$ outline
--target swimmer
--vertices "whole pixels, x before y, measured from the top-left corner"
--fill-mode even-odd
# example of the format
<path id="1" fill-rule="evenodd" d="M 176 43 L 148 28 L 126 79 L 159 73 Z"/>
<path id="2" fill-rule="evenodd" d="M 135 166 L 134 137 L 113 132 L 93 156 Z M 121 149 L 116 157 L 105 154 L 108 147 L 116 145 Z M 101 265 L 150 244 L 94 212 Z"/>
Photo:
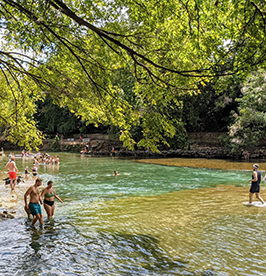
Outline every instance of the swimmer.
<path id="1" fill-rule="evenodd" d="M 113 176 L 117 176 L 121 174 L 118 174 L 118 171 L 114 171 L 114 172 Z"/>

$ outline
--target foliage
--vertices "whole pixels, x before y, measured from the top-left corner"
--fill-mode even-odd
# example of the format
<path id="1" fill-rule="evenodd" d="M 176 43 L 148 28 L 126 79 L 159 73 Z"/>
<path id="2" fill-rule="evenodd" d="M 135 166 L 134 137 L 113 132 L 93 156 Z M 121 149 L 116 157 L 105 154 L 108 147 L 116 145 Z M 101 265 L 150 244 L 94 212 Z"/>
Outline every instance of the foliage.
<path id="1" fill-rule="evenodd" d="M 61 150 L 59 140 L 52 140 L 48 139 L 49 144 L 50 148 L 53 152 L 59 152 Z"/>
<path id="2" fill-rule="evenodd" d="M 54 134 L 58 133 L 62 134 L 66 137 L 70 133 L 76 130 L 81 123 L 75 115 L 69 111 L 67 107 L 60 108 L 59 106 L 54 104 L 50 96 L 51 95 L 47 95 L 44 100 L 37 102 L 37 111 L 34 116 L 37 126 L 39 130 L 46 134 Z"/>
<path id="3" fill-rule="evenodd" d="M 3 46 L 0 52 L 0 62 L 2 73 L 18 81 L 31 78 L 32 94 L 24 92 L 22 99 L 36 101 L 49 95 L 55 103 L 61 107 L 69 110 L 88 124 L 109 124 L 119 128 L 124 147 L 133 148 L 134 143 L 155 151 L 160 143 L 168 144 L 168 140 L 176 134 L 176 126 L 181 122 L 181 116 L 173 119 L 168 116 L 168 105 L 178 109 L 182 108 L 181 96 L 199 94 L 199 85 L 204 85 L 215 77 L 246 73 L 255 67 L 265 65 L 266 48 L 265 37 L 265 18 L 263 2 L 258 0 L 220 1 L 209 0 L 205 1 L 196 0 L 184 2 L 175 0 L 171 1 L 165 0 L 118 0 L 114 1 L 102 0 L 93 1 L 47 0 L 28 1 L 24 0 L 0 0 L 1 29 L 4 34 Z M 16 130 L 11 139 L 22 142 L 21 132 L 31 131 L 18 126 L 23 122 L 19 117 L 15 120 Z M 139 127 L 142 131 L 141 140 L 134 141 L 131 130 Z M 3 127 L 11 125 L 8 119 L 2 122 Z M 122 80 L 117 78 L 118 74 L 123 74 Z M 35 140 L 31 145 L 35 146 L 39 140 Z"/>
<path id="4" fill-rule="evenodd" d="M 29 88 L 30 85 L 34 85 L 31 80 L 24 78 L 24 80 L 18 83 L 13 79 L 7 76 L 4 72 L 0 72 L 0 108 L 0 127 L 2 130 L 1 135 L 1 139 L 7 138 L 10 142 L 17 143 L 21 146 L 23 146 L 28 149 L 35 148 L 41 143 L 42 135 L 40 131 L 36 128 L 36 124 L 33 116 L 35 112 L 36 108 L 33 98 L 37 98 L 37 96 L 34 97 L 33 93 Z"/>
<path id="5" fill-rule="evenodd" d="M 259 145 L 260 141 L 265 137 L 266 127 L 266 75 L 265 70 L 260 70 L 251 73 L 244 84 L 241 90 L 244 97 L 238 99 L 239 103 L 239 114 L 236 113 L 232 115 L 235 119 L 234 124 L 231 125 L 230 129 L 229 134 L 231 145 L 234 151 L 239 151 L 242 149 L 251 149 Z"/>
<path id="6" fill-rule="evenodd" d="M 239 76 L 235 75 L 231 76 L 225 76 L 208 83 L 204 86 L 199 86 L 200 92 L 196 95 L 192 96 L 186 95 L 182 97 L 183 105 L 182 119 L 188 132 L 195 131 L 227 131 L 229 125 L 233 122 L 231 114 L 232 111 L 237 112 L 238 102 L 235 100 L 243 95 L 240 90 L 242 80 Z"/>

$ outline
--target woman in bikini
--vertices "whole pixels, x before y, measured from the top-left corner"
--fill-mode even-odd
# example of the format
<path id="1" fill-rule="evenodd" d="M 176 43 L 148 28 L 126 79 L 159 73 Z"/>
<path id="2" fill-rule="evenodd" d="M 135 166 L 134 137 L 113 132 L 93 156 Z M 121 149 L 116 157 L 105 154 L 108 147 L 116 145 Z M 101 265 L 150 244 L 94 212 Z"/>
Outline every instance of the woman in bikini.
<path id="1" fill-rule="evenodd" d="M 53 183 L 52 181 L 48 181 L 47 186 L 42 192 L 41 194 L 41 198 L 44 198 L 43 204 L 44 202 L 44 207 L 46 211 L 49 220 L 54 214 L 55 206 L 54 202 L 54 198 L 58 199 L 62 204 L 63 202 L 60 198 L 60 197 L 56 195 L 56 192 L 54 188 L 53 187 Z"/>
<path id="2" fill-rule="evenodd" d="M 37 176 L 38 175 L 37 171 L 38 169 L 34 163 L 32 170 L 32 174 L 33 176 Z"/>

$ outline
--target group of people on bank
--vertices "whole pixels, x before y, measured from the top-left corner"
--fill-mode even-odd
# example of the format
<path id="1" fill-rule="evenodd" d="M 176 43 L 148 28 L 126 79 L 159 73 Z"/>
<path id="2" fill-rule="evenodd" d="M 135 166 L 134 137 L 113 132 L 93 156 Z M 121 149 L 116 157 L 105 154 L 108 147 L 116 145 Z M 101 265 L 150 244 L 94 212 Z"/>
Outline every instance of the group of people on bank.
<path id="1" fill-rule="evenodd" d="M 39 151 L 34 157 L 33 162 L 33 166 L 31 170 L 32 175 L 33 177 L 37 177 L 38 173 L 37 174 L 39 162 L 40 163 L 41 162 L 44 164 L 59 164 L 59 157 L 57 156 L 54 157 L 49 155 L 48 153 L 43 154 Z M 10 185 L 12 191 L 15 187 L 17 182 L 17 174 L 18 170 L 16 166 L 14 153 L 10 153 L 9 156 L 9 160 L 6 165 L 6 169 L 7 169 L 9 173 Z M 30 173 L 29 167 L 27 166 L 26 166 L 24 171 L 26 179 Z M 47 162 L 48 163 L 43 163 L 43 162 Z"/>

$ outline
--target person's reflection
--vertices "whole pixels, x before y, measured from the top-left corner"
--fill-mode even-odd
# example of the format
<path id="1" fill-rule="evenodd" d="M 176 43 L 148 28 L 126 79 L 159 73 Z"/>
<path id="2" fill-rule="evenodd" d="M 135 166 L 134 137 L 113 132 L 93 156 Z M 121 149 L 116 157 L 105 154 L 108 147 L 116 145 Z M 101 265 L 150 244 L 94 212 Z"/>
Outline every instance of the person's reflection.
<path id="1" fill-rule="evenodd" d="M 29 244 L 32 249 L 33 249 L 35 254 L 38 254 L 39 250 L 43 247 L 41 239 L 45 236 L 52 234 L 54 235 L 54 227 L 55 223 L 54 219 L 50 219 L 52 220 L 47 221 L 43 227 L 44 228 L 40 229 L 32 228 L 31 241 Z"/>
<path id="2" fill-rule="evenodd" d="M 33 228 L 32 230 L 31 241 L 29 245 L 30 245 L 30 246 L 34 251 L 36 255 L 36 257 L 38 253 L 41 248 L 41 245 L 39 241 L 40 237 L 42 233 L 42 232 L 43 231 L 39 230 Z"/>

